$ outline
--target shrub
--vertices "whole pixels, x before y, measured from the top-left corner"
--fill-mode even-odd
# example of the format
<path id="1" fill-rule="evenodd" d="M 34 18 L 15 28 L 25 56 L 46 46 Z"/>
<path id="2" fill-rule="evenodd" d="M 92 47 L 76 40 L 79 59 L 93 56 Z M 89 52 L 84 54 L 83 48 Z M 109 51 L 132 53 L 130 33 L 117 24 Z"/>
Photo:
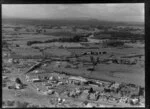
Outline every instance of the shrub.
<path id="1" fill-rule="evenodd" d="M 124 42 L 123 41 L 119 41 L 112 40 L 108 41 L 103 42 L 103 45 L 106 46 L 117 47 L 124 46 Z"/>
<path id="2" fill-rule="evenodd" d="M 7 106 L 14 106 L 15 102 L 16 101 L 9 101 L 9 100 L 6 102 Z"/>
<path id="3" fill-rule="evenodd" d="M 5 101 L 2 101 L 2 106 L 5 106 Z"/>
<path id="4" fill-rule="evenodd" d="M 39 108 L 40 106 L 39 105 L 29 104 L 28 107 L 33 108 Z"/>
<path id="5" fill-rule="evenodd" d="M 8 85 L 6 83 L 2 83 L 2 87 L 6 87 Z"/>
<path id="6" fill-rule="evenodd" d="M 2 47 L 8 47 L 9 44 L 5 41 L 3 39 L 2 43 Z"/>
<path id="7" fill-rule="evenodd" d="M 27 45 L 30 46 L 33 44 L 40 43 L 44 43 L 41 41 L 29 41 L 28 40 Z"/>
<path id="8" fill-rule="evenodd" d="M 27 45 L 30 46 L 33 44 L 41 43 L 45 43 L 58 42 L 78 42 L 84 39 L 83 38 L 84 35 L 74 35 L 76 36 L 65 38 L 67 37 L 56 39 L 47 40 L 42 42 L 43 41 L 29 41 L 28 40 Z"/>
<path id="9" fill-rule="evenodd" d="M 20 78 L 16 78 L 15 82 L 16 80 L 16 83 L 21 84 L 23 83 L 21 82 Z"/>
<path id="10" fill-rule="evenodd" d="M 17 101 L 16 103 L 16 107 L 21 108 L 27 108 L 29 104 L 28 102 L 23 102 Z"/>

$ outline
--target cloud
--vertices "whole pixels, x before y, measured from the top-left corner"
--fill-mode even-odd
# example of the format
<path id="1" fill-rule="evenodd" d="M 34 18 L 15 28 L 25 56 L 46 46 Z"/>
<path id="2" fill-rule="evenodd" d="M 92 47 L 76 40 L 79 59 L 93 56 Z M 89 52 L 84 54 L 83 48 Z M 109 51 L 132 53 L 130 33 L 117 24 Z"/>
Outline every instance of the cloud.
<path id="1" fill-rule="evenodd" d="M 102 20 L 123 21 L 144 21 L 144 3 L 137 3 L 131 4 L 132 3 L 128 4 L 40 4 L 21 4 L 23 5 L 18 4 L 14 5 L 15 4 L 2 4 L 2 17 L 22 18 L 37 18 L 42 19 L 67 18 L 78 18 L 85 17 L 94 18 Z"/>

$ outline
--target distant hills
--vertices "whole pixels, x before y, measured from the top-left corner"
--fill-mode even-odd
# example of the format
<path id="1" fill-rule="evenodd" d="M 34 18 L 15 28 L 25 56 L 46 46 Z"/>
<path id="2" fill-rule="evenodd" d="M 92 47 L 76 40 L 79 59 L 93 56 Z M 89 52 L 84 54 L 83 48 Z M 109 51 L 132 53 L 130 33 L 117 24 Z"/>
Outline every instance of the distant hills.
<path id="1" fill-rule="evenodd" d="M 79 18 L 63 19 L 29 19 L 13 18 L 2 18 L 2 25 L 3 23 L 18 24 L 25 24 L 38 25 L 42 24 L 43 25 L 133 25 L 144 26 L 144 23 L 142 22 L 123 22 L 109 21 L 105 21 L 89 18 Z"/>

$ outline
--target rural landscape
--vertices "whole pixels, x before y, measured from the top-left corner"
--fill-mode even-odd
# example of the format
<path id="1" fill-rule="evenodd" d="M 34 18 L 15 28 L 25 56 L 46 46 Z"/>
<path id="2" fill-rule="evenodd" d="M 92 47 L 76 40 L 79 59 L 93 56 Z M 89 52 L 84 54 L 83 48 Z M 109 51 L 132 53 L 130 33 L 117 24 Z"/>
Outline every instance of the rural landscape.
<path id="1" fill-rule="evenodd" d="M 145 42 L 144 23 L 134 22 L 103 21 L 95 19 L 74 19 L 70 20 L 66 19 L 52 19 L 48 20 L 12 18 L 3 18 L 2 21 L 2 108 L 24 108 L 57 107 L 145 107 Z"/>

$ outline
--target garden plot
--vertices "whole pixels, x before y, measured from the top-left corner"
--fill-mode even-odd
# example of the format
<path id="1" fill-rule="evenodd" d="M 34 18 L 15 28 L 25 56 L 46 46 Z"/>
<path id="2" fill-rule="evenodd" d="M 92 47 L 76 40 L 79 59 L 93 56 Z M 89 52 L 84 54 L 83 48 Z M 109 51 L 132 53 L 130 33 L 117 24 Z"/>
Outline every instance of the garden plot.
<path id="1" fill-rule="evenodd" d="M 43 54 L 38 50 L 32 48 L 26 47 L 24 48 L 14 48 L 11 50 L 17 54 L 15 55 L 28 56 L 41 56 Z"/>
<path id="2" fill-rule="evenodd" d="M 79 43 L 71 43 L 63 42 L 65 43 L 59 42 L 53 42 L 51 43 L 45 43 L 33 44 L 32 47 L 81 47 L 83 46 Z"/>
<path id="3" fill-rule="evenodd" d="M 63 49 L 51 48 L 53 49 L 48 49 L 44 50 L 44 54 L 48 55 L 57 56 L 70 56 L 71 54 L 72 53 L 66 50 L 67 49 Z"/>
<path id="4" fill-rule="evenodd" d="M 29 34 L 25 35 L 27 34 L 23 34 L 18 36 L 22 39 L 19 40 L 33 41 L 36 41 L 34 40 L 38 41 L 42 41 L 49 40 L 57 38 L 56 37 L 49 35 L 35 34 Z"/>

